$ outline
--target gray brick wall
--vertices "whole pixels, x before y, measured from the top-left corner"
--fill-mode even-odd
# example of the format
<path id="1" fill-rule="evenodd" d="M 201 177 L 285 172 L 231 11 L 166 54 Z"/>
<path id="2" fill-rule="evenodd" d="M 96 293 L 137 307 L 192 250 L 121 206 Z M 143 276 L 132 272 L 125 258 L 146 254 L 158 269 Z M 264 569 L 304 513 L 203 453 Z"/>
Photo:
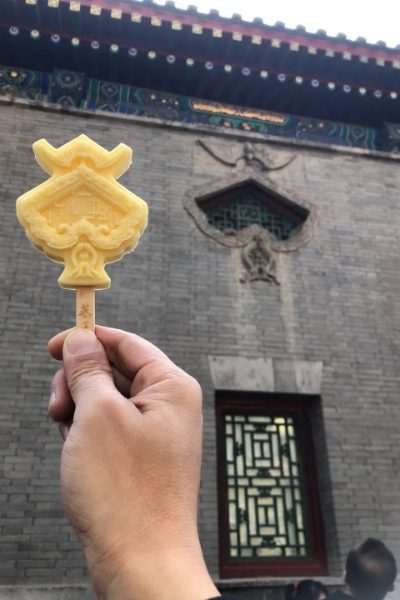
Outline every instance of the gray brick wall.
<path id="1" fill-rule="evenodd" d="M 12 106 L 0 106 L 0 195 L 2 203 L 0 269 L 2 283 L 0 353 L 1 368 L 0 425 L 0 528 L 1 540 L 0 583 L 78 582 L 85 579 L 83 556 L 62 513 L 59 500 L 58 463 L 61 444 L 56 429 L 47 419 L 48 388 L 55 366 L 45 353 L 48 338 L 74 322 L 74 294 L 56 286 L 60 267 L 32 249 L 15 218 L 15 197 L 42 181 L 46 175 L 34 164 L 30 144 L 43 136 L 56 146 L 84 132 L 109 149 L 121 141 L 135 148 L 134 166 L 120 181 L 149 202 L 150 225 L 134 254 L 107 268 L 112 279 L 112 289 L 97 293 L 97 322 L 138 332 L 163 348 L 174 360 L 200 380 L 205 397 L 204 467 L 200 509 L 200 528 L 207 561 L 213 573 L 218 577 L 217 505 L 215 455 L 214 394 L 208 360 L 210 355 L 323 362 L 320 417 L 324 430 L 315 431 L 317 446 L 322 448 L 320 479 L 327 533 L 331 575 L 340 575 L 343 560 L 350 546 L 369 534 L 383 538 L 400 559 L 400 491 L 399 464 L 400 419 L 398 415 L 400 320 L 400 272 L 398 191 L 400 176 L 397 162 L 374 159 L 364 155 L 275 146 L 270 149 L 279 157 L 295 151 L 298 156 L 290 166 L 269 176 L 315 207 L 319 216 L 312 240 L 298 251 L 278 256 L 278 286 L 239 284 L 241 269 L 238 251 L 225 248 L 203 234 L 183 207 L 183 197 L 189 189 L 229 175 L 229 169 L 213 160 L 194 142 L 200 135 L 212 143 L 218 136 L 89 115 L 71 115 Z M 220 138 L 219 145 L 238 143 Z"/>

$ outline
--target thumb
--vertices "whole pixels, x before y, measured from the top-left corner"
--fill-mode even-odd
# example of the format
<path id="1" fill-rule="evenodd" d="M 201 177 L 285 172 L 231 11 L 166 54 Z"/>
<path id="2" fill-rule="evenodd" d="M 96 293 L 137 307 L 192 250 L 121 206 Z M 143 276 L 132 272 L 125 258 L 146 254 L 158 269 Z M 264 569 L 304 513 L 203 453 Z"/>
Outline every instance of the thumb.
<path id="1" fill-rule="evenodd" d="M 69 390 L 76 405 L 80 403 L 106 396 L 120 395 L 116 389 L 114 383 L 111 368 L 104 348 L 97 338 L 94 333 L 86 329 L 74 329 L 68 335 L 65 340 L 63 347 L 63 356 L 65 375 Z"/>

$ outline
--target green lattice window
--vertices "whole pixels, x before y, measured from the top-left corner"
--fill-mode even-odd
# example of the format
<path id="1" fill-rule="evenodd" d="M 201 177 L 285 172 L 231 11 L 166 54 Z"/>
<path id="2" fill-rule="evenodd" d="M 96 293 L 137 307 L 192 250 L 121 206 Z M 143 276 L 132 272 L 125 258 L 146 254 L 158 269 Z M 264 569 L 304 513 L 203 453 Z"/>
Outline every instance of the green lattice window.
<path id="1" fill-rule="evenodd" d="M 311 498 L 315 496 L 316 483 L 306 479 L 312 475 L 305 466 L 310 463 L 309 448 L 304 458 L 305 415 L 298 410 L 285 410 L 285 403 L 281 401 L 279 405 L 265 406 L 261 409 L 248 401 L 239 409 L 240 400 L 236 396 L 233 405 L 230 397 L 227 406 L 220 408 L 219 429 L 220 441 L 220 491 L 224 514 L 220 515 L 223 528 L 221 539 L 222 573 L 228 564 L 229 576 L 257 574 L 273 574 L 280 566 L 283 574 L 297 574 L 289 569 L 295 563 L 315 567 L 314 573 L 320 572 L 315 562 L 315 518 L 320 528 L 320 516 L 317 510 L 313 515 Z"/>
<path id="2" fill-rule="evenodd" d="M 209 224 L 226 234 L 231 235 L 249 226 L 257 224 L 264 228 L 276 239 L 280 241 L 287 240 L 307 218 L 308 214 L 306 210 L 283 199 L 271 194 L 252 183 L 248 183 L 243 185 L 198 201 L 200 207 L 206 215 Z"/>
<path id="3" fill-rule="evenodd" d="M 227 483 L 229 507 L 229 553 L 231 557 L 247 558 L 272 557 L 304 557 L 310 554 L 309 541 L 305 527 L 304 504 L 304 488 L 297 444 L 295 425 L 292 417 L 242 414 L 225 414 L 225 428 Z"/>

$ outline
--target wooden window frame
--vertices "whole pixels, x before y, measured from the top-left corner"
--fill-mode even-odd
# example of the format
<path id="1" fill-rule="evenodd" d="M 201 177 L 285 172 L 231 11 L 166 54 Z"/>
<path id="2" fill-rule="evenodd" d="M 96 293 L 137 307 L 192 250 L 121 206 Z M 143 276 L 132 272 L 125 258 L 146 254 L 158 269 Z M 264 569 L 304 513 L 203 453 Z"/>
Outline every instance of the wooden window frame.
<path id="1" fill-rule="evenodd" d="M 328 570 L 325 540 L 318 486 L 316 464 L 312 437 L 310 411 L 319 398 L 314 396 L 251 392 L 217 391 L 216 396 L 218 478 L 219 546 L 220 578 L 282 577 L 301 576 L 306 577 L 328 575 Z M 269 416 L 275 413 L 279 415 L 292 416 L 295 420 L 298 437 L 298 446 L 302 461 L 304 472 L 305 513 L 311 550 L 311 558 L 288 558 L 280 559 L 270 558 L 254 560 L 250 559 L 235 559 L 229 556 L 229 537 L 225 433 L 223 416 L 226 412 L 231 413 L 241 413 L 261 414 Z"/>

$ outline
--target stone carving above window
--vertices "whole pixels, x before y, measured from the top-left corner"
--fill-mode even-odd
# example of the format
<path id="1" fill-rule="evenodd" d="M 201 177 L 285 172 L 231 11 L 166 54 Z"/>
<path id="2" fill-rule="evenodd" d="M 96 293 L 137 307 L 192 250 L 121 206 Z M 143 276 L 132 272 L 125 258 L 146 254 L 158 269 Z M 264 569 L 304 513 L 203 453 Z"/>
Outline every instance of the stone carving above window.
<path id="1" fill-rule="evenodd" d="M 242 144 L 242 150 L 240 154 L 233 148 L 231 144 L 222 151 L 216 148 L 211 144 L 199 139 L 196 143 L 200 146 L 211 156 L 217 161 L 224 165 L 232 168 L 239 167 L 243 165 L 262 172 L 279 170 L 289 165 L 297 156 L 293 154 L 289 159 L 279 164 L 275 164 L 271 157 L 270 151 L 266 150 L 265 145 L 255 145 L 250 142 L 246 142 Z"/>

